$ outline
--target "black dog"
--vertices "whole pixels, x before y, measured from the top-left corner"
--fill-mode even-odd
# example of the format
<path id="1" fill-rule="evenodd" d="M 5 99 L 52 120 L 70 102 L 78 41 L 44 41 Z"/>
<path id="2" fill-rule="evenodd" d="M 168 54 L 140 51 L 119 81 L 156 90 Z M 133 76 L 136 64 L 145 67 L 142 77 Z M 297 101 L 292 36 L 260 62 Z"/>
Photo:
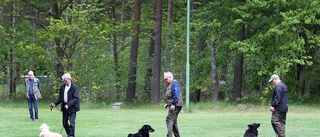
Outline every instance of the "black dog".
<path id="1" fill-rule="evenodd" d="M 258 130 L 256 130 L 260 127 L 260 123 L 251 123 L 253 124 L 249 124 L 248 127 L 249 127 L 245 132 L 245 133 L 243 137 L 258 137 Z"/>
<path id="2" fill-rule="evenodd" d="M 155 130 L 149 125 L 143 125 L 141 129 L 139 129 L 139 131 L 137 133 L 133 134 L 129 133 L 131 134 L 128 134 L 128 137 L 149 137 L 149 132 L 154 132 Z"/>

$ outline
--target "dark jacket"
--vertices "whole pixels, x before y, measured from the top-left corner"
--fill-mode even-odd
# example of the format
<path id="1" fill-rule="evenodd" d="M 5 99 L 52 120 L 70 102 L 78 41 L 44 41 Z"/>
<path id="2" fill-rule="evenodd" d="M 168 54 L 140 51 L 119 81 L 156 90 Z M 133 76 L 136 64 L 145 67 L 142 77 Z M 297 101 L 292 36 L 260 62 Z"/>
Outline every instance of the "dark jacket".
<path id="1" fill-rule="evenodd" d="M 272 94 L 271 105 L 272 106 L 274 107 L 276 111 L 284 112 L 288 112 L 288 90 L 286 86 L 283 82 L 279 82 L 275 87 Z"/>
<path id="2" fill-rule="evenodd" d="M 71 86 L 69 90 L 68 91 L 68 102 L 66 103 L 64 101 L 64 94 L 65 84 L 63 84 L 60 88 L 59 92 L 59 96 L 54 102 L 54 103 L 56 106 L 61 103 L 62 103 L 61 106 L 61 112 L 65 106 L 67 104 L 69 108 L 68 109 L 69 112 L 75 112 L 80 111 L 80 100 L 78 88 L 73 82 L 71 82 Z"/>

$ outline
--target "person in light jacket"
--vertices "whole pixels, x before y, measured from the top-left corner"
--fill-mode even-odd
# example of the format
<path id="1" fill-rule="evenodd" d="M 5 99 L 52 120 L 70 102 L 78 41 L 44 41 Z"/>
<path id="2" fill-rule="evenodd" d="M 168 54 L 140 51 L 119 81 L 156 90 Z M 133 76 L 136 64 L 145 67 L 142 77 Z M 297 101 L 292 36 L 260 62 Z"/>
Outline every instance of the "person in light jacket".
<path id="1" fill-rule="evenodd" d="M 28 77 L 26 80 L 25 78 L 26 95 L 28 101 L 28 105 L 30 117 L 30 121 L 38 121 L 38 99 L 41 98 L 40 87 L 40 80 L 36 78 L 35 79 L 34 73 L 33 71 L 29 71 L 28 73 Z"/>

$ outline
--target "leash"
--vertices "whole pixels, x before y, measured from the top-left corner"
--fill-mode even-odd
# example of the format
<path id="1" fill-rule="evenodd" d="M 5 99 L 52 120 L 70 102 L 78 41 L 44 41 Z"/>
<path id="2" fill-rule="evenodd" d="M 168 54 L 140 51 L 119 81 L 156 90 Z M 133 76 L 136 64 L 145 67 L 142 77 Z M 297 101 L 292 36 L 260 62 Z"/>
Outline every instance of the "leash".
<path id="1" fill-rule="evenodd" d="M 54 107 L 59 111 L 61 111 L 55 106 L 50 105 L 50 110 L 51 112 Z M 60 131 L 60 135 L 61 134 L 64 127 L 62 127 Z M 66 112 L 67 114 L 67 111 Z"/>
<path id="2" fill-rule="evenodd" d="M 65 110 L 65 116 L 67 116 L 68 110 Z M 61 134 L 64 127 L 62 127 L 60 133 Z"/>
<path id="3" fill-rule="evenodd" d="M 60 134 L 62 134 L 63 126 L 60 131 Z"/>
<path id="4" fill-rule="evenodd" d="M 59 111 L 61 111 L 55 106 L 50 105 L 50 111 L 51 109 L 51 112 L 54 107 Z"/>

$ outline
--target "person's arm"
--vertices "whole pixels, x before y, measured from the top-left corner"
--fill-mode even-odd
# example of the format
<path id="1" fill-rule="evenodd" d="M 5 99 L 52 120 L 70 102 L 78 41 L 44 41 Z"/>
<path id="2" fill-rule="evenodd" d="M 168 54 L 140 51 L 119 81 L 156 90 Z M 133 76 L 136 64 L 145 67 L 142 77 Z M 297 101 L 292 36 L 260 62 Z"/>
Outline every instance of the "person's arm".
<path id="1" fill-rule="evenodd" d="M 277 85 L 275 88 L 275 92 L 274 90 L 275 94 L 274 99 L 272 102 L 271 106 L 274 107 L 278 106 L 281 100 L 282 96 L 282 90 L 281 92 L 282 89 L 280 85 Z"/>
<path id="2" fill-rule="evenodd" d="M 37 80 L 38 89 L 40 90 L 40 80 Z"/>
<path id="3" fill-rule="evenodd" d="M 27 89 L 27 79 L 25 79 L 24 86 L 25 84 L 26 92 L 26 97 L 29 98 L 28 90 L 30 89 Z"/>
<path id="4" fill-rule="evenodd" d="M 62 90 L 63 92 L 64 90 L 62 85 L 59 89 L 59 95 L 57 99 L 50 105 L 55 106 L 56 106 L 60 104 L 62 101 L 61 97 L 63 96 L 60 94 L 63 94 Z"/>

